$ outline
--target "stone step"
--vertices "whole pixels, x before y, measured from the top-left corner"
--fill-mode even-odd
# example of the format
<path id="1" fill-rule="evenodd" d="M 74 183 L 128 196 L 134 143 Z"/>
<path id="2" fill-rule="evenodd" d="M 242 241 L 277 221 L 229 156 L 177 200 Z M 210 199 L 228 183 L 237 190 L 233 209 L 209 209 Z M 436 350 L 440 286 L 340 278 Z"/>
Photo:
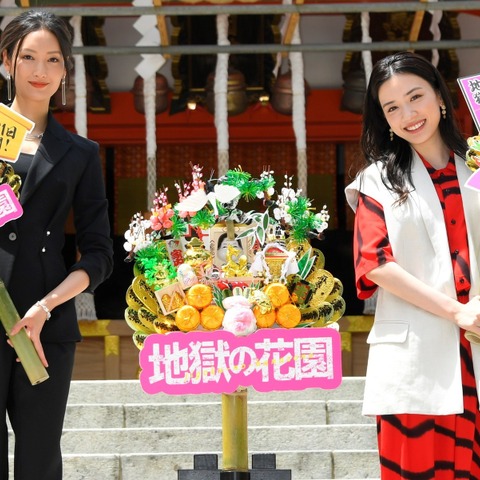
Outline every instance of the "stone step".
<path id="1" fill-rule="evenodd" d="M 168 428 L 109 428 L 87 429 L 65 429 L 62 438 L 63 450 L 67 453 L 83 454 L 96 453 L 156 453 L 161 452 L 184 453 L 189 452 L 208 453 L 222 451 L 222 431 L 220 427 L 170 427 Z M 277 452 L 281 450 L 290 451 L 314 451 L 320 448 L 324 450 L 358 450 L 360 445 L 362 449 L 372 450 L 376 448 L 375 425 L 356 425 L 282 426 L 258 427 L 248 427 L 248 445 L 250 450 L 257 451 Z"/>
<path id="2" fill-rule="evenodd" d="M 222 409 L 221 402 L 174 403 L 100 404 L 68 404 L 65 422 L 65 428 L 69 429 L 78 428 L 86 429 L 91 428 L 110 428 L 187 427 L 200 427 L 204 425 L 207 418 L 210 426 L 222 426 Z M 263 401 L 249 401 L 247 407 L 249 426 L 297 425 L 354 424 L 368 424 L 374 422 L 373 418 L 361 416 L 362 401 L 358 400 L 333 400 L 329 401 L 317 400 L 290 400 L 285 402 Z"/>
<path id="3" fill-rule="evenodd" d="M 78 455 L 64 454 L 64 480 L 178 480 L 178 470 L 188 470 L 193 469 L 193 453 L 159 453 L 155 454 L 84 454 Z M 377 451 L 331 451 L 319 450 L 308 452 L 276 452 L 276 468 L 284 470 L 291 470 L 292 480 L 358 479 L 362 478 L 379 479 Z M 218 466 L 222 469 L 222 458 L 219 452 L 218 457 Z"/>
<path id="4" fill-rule="evenodd" d="M 190 403 L 219 401 L 221 396 L 217 394 L 181 395 L 169 395 L 161 393 L 154 395 L 149 395 L 143 391 L 138 380 L 114 380 L 100 381 L 96 380 L 90 381 L 76 381 L 72 382 L 69 398 L 69 403 L 78 404 L 106 404 L 120 401 L 125 404 L 138 403 L 175 403 L 186 402 Z M 248 390 L 248 400 L 278 401 L 282 402 L 289 399 L 300 400 L 359 400 L 363 399 L 364 377 L 346 377 L 338 388 L 332 390 L 316 389 L 310 389 L 295 391 L 256 392 L 253 388 Z"/>
<path id="5" fill-rule="evenodd" d="M 149 395 L 142 391 L 139 380 L 112 380 L 108 381 L 72 381 L 62 442 L 65 469 L 64 480 L 178 480 L 178 472 L 193 469 L 194 456 L 200 454 L 216 454 L 221 469 L 222 445 L 222 416 L 221 395 Z M 361 409 L 364 381 L 363 377 L 346 377 L 336 390 L 310 389 L 306 390 L 263 393 L 248 389 L 248 443 L 249 455 L 262 452 L 275 454 L 277 468 L 291 471 L 293 480 L 316 480 L 366 478 L 379 478 L 375 419 L 361 416 Z M 11 455 L 14 447 L 13 433 L 9 430 Z"/>

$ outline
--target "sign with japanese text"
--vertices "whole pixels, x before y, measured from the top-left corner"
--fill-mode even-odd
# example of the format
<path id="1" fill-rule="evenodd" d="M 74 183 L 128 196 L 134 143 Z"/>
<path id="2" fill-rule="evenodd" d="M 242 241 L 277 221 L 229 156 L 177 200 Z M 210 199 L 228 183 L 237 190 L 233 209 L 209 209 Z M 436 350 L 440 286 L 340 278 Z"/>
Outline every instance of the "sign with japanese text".
<path id="1" fill-rule="evenodd" d="M 457 80 L 467 104 L 478 131 L 480 131 L 480 73 L 475 75 L 466 77 L 458 78 Z"/>
<path id="2" fill-rule="evenodd" d="M 17 160 L 20 153 L 21 146 L 25 138 L 26 133 L 32 131 L 35 124 L 30 120 L 14 111 L 5 105 L 0 103 L 0 159 L 6 160 L 14 163 Z"/>
<path id="3" fill-rule="evenodd" d="M 16 219 L 22 216 L 23 212 L 23 209 L 14 192 L 12 188 L 7 184 L 0 185 L 0 228 L 8 222 Z"/>
<path id="4" fill-rule="evenodd" d="M 195 331 L 186 333 L 180 332 L 173 332 L 166 334 L 152 334 L 147 337 L 139 355 L 141 368 L 140 381 L 143 390 L 149 394 L 164 393 L 171 394 L 232 393 L 240 386 L 247 387 L 252 386 L 255 390 L 265 392 L 277 390 L 300 390 L 308 388 L 334 389 L 340 385 L 342 379 L 341 348 L 340 334 L 334 328 L 306 328 L 294 329 L 274 328 L 272 329 L 260 329 L 248 336 L 238 337 L 224 329 L 211 332 Z"/>
<path id="5" fill-rule="evenodd" d="M 465 184 L 465 186 L 472 189 L 480 192 L 480 169 L 478 169 L 473 173 L 472 173 Z"/>

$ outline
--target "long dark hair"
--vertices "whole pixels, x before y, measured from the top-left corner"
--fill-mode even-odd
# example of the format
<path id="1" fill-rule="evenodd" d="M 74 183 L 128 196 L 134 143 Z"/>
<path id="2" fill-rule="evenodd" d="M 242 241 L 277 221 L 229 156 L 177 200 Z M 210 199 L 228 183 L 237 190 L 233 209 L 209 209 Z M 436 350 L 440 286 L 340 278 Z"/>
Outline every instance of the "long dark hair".
<path id="1" fill-rule="evenodd" d="M 366 94 L 364 106 L 361 146 L 367 166 L 372 163 L 379 162 L 383 164 L 386 178 L 383 183 L 390 184 L 392 190 L 399 195 L 399 201 L 404 202 L 412 186 L 411 169 L 413 158 L 412 149 L 407 141 L 395 135 L 393 141 L 390 140 L 389 127 L 379 101 L 378 94 L 381 86 L 395 74 L 413 74 L 427 81 L 443 100 L 446 108 L 446 118 L 440 120 L 439 131 L 442 139 L 446 146 L 464 159 L 467 148 L 466 140 L 462 137 L 455 117 L 453 104 L 449 90 L 441 75 L 432 63 L 422 56 L 408 52 L 400 52 L 384 58 L 376 63 L 372 71 Z"/>
<path id="2" fill-rule="evenodd" d="M 28 10 L 13 18 L 1 33 L 0 44 L 0 53 L 6 52 L 8 58 L 12 61 L 13 67 L 11 74 L 14 81 L 14 79 L 17 57 L 13 58 L 14 53 L 19 51 L 26 36 L 31 33 L 41 30 L 49 31 L 57 38 L 64 61 L 67 72 L 71 70 L 73 66 L 72 55 L 72 28 L 65 20 L 49 12 L 38 10 Z"/>

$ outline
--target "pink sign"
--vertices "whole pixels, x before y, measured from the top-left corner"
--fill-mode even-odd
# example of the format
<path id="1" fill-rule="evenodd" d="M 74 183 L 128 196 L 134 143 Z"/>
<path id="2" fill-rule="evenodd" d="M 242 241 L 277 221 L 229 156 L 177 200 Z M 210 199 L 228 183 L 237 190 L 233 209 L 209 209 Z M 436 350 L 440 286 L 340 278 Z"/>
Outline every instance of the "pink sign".
<path id="1" fill-rule="evenodd" d="M 23 209 L 11 187 L 7 184 L 2 184 L 4 185 L 0 185 L 0 228 L 8 222 L 16 219 L 22 216 L 23 212 Z"/>
<path id="2" fill-rule="evenodd" d="M 310 388 L 335 389 L 341 384 L 342 375 L 340 334 L 334 328 L 309 328 L 293 329 L 276 328 L 272 329 L 261 329 L 245 337 L 238 337 L 224 330 L 219 330 L 211 332 L 195 331 L 187 333 L 175 332 L 164 334 L 152 334 L 147 337 L 139 355 L 141 371 L 140 382 L 143 390 L 148 394 L 165 393 L 169 394 L 232 393 L 240 386 L 247 387 L 252 386 L 255 390 L 265 392 L 277 390 L 299 390 Z"/>
<path id="3" fill-rule="evenodd" d="M 477 191 L 480 191 L 480 169 L 478 169 L 473 173 L 472 173 L 465 184 L 465 186 Z"/>
<path id="4" fill-rule="evenodd" d="M 457 80 L 476 126 L 476 127 L 480 132 L 480 73 L 475 75 L 466 77 L 458 78 Z"/>

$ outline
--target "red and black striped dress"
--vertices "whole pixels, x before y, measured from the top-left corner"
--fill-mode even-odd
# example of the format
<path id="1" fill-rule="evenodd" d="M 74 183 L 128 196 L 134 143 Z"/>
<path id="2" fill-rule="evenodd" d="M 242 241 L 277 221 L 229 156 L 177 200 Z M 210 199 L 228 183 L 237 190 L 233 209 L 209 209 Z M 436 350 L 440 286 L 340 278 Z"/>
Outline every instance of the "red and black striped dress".
<path id="1" fill-rule="evenodd" d="M 464 413 L 448 415 L 399 414 L 377 416 L 378 445 L 382 480 L 422 480 L 433 479 L 437 480 L 480 479 L 480 417 L 469 342 L 461 335 L 460 347 L 464 404 Z M 424 161 L 440 200 L 444 214 L 451 255 L 458 300 L 467 304 L 470 286 L 469 261 L 467 234 L 458 180 L 453 155 L 444 169 L 436 170 Z M 370 197 L 360 195 L 355 221 L 354 249 L 357 292 L 359 299 L 366 299 L 374 293 L 377 287 L 364 276 L 372 269 L 389 261 L 394 261 L 386 227 L 382 206 Z"/>

